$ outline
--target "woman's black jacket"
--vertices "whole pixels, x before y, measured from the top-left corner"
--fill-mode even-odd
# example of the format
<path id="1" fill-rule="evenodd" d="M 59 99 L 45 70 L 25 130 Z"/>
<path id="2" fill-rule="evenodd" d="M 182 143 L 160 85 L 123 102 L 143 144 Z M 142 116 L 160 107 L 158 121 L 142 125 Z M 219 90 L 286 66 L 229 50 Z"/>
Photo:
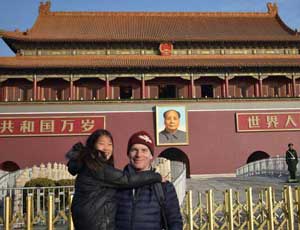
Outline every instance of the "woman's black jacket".
<path id="1" fill-rule="evenodd" d="M 123 172 L 106 163 L 102 164 L 99 170 L 95 171 L 88 168 L 85 164 L 80 164 L 76 159 L 70 159 L 68 163 L 68 170 L 73 175 L 77 175 L 75 183 L 75 193 L 73 199 L 71 208 L 74 226 L 76 230 L 115 230 L 116 197 L 115 199 L 116 189 L 129 188 L 133 188 L 161 181 L 161 177 L 159 174 L 152 172 L 144 172 L 130 176 L 123 174 Z"/>

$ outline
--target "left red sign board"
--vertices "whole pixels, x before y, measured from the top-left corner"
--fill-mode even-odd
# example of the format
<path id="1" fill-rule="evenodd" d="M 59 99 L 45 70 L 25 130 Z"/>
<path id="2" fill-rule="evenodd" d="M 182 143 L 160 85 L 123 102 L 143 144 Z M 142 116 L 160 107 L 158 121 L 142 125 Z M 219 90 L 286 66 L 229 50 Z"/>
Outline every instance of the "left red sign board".
<path id="1" fill-rule="evenodd" d="M 68 114 L 42 115 L 32 114 L 30 115 L 22 115 L 0 116 L 0 137 L 28 136 L 67 136 L 86 135 L 90 134 L 97 129 L 105 128 L 105 116 L 97 115 L 72 115 Z"/>

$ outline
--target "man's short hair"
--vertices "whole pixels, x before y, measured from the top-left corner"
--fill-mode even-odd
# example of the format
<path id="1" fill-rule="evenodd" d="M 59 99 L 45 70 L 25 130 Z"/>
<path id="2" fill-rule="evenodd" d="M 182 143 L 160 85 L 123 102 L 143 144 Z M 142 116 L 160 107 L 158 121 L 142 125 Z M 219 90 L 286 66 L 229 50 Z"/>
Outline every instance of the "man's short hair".
<path id="1" fill-rule="evenodd" d="M 288 146 L 288 147 L 293 146 L 293 143 L 289 143 Z"/>
<path id="2" fill-rule="evenodd" d="M 169 112 L 173 111 L 177 113 L 177 114 L 180 119 L 181 115 L 180 112 L 179 112 L 175 110 L 171 109 L 172 110 L 168 110 L 163 113 L 163 117 L 166 118 L 166 114 Z"/>

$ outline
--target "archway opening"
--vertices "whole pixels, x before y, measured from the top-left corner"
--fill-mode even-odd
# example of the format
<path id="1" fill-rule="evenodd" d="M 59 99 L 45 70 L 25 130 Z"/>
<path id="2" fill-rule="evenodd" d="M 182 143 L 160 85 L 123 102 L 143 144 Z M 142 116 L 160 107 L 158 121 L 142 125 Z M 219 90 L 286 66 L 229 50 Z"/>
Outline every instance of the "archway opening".
<path id="1" fill-rule="evenodd" d="M 20 169 L 19 165 L 16 163 L 12 161 L 4 161 L 6 162 L 2 162 L 0 165 L 0 169 L 4 171 L 10 172 L 14 172 Z"/>
<path id="2" fill-rule="evenodd" d="M 189 160 L 186 154 L 181 150 L 177 148 L 169 148 L 167 149 L 166 149 L 160 153 L 159 157 L 165 158 L 171 161 L 175 161 L 184 163 L 186 167 L 186 177 L 189 178 L 190 178 L 190 165 Z"/>
<path id="3" fill-rule="evenodd" d="M 247 164 L 252 162 L 264 159 L 266 159 L 270 158 L 270 155 L 267 153 L 263 151 L 256 151 L 254 152 L 249 156 L 247 160 Z"/>

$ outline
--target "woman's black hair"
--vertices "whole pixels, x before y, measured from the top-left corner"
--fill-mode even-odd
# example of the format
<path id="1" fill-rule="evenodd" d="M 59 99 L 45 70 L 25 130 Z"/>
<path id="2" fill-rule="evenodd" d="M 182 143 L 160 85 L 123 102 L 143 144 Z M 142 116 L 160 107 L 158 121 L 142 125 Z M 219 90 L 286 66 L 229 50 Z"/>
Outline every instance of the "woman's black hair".
<path id="1" fill-rule="evenodd" d="M 113 138 L 110 132 L 104 129 L 98 129 L 91 134 L 86 141 L 86 144 L 82 151 L 81 150 L 78 159 L 79 161 L 84 162 L 87 166 L 89 168 L 93 170 L 97 170 L 101 167 L 102 163 L 106 163 L 112 165 L 113 167 L 114 163 L 113 154 L 111 156 L 107 161 L 103 156 L 103 153 L 95 148 L 96 143 L 98 139 L 102 136 L 106 136 L 110 138 L 113 145 Z"/>

